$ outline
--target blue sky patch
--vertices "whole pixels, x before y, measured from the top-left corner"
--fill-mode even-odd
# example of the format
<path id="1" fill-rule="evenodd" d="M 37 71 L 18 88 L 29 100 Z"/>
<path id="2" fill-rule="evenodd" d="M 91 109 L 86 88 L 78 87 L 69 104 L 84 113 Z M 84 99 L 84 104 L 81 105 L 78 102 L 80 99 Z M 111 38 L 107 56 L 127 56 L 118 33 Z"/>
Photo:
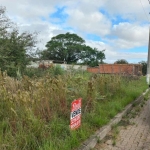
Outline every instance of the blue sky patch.
<path id="1" fill-rule="evenodd" d="M 99 12 L 100 12 L 105 16 L 107 17 L 105 18 L 109 18 L 110 21 L 111 19 L 112 25 L 116 25 L 122 22 L 129 22 L 130 24 L 131 20 L 127 19 L 124 18 L 120 15 L 113 16 L 113 19 L 111 15 L 109 15 L 109 14 L 105 9 L 101 8 L 100 7 Z"/>
<path id="2" fill-rule="evenodd" d="M 51 14 L 50 15 L 51 22 L 55 24 L 60 24 L 65 23 L 68 17 L 68 13 L 67 15 L 64 11 L 66 8 L 66 6 L 62 6 L 64 7 L 56 7 L 57 10 L 55 12 Z"/>
<path id="3" fill-rule="evenodd" d="M 114 39 L 118 39 L 118 36 L 114 35 L 106 35 L 105 37 L 108 39 L 113 40 Z"/>
<path id="4" fill-rule="evenodd" d="M 62 30 L 70 30 L 74 31 L 75 30 L 71 27 L 67 26 L 62 28 L 64 29 Z"/>
<path id="5" fill-rule="evenodd" d="M 146 46 L 139 46 L 141 47 L 137 47 L 126 50 L 123 50 L 123 52 L 128 52 L 126 51 L 130 52 L 141 53 L 141 52 L 144 53 L 142 52 L 146 53 L 144 52 L 148 53 L 148 47 Z"/>
<path id="6" fill-rule="evenodd" d="M 142 61 L 147 61 L 147 58 L 146 58 L 142 60 L 140 59 L 142 58 L 137 59 L 139 58 L 135 59 L 134 58 L 132 59 L 128 59 L 130 60 L 125 59 L 129 62 L 127 63 L 136 64 Z"/>
<path id="7" fill-rule="evenodd" d="M 110 18 L 110 16 L 107 11 L 103 8 L 100 8 L 99 11 L 100 12 L 105 16 L 108 18 Z"/>
<path id="8" fill-rule="evenodd" d="M 122 17 L 119 15 L 115 16 L 112 20 L 112 25 L 116 25 L 122 22 L 126 22 L 130 23 L 130 20 L 128 19 L 126 19 Z"/>
<path id="9" fill-rule="evenodd" d="M 147 25 L 149 26 L 149 21 L 144 21 L 140 23 L 140 26 L 144 26 L 143 27 Z"/>
<path id="10" fill-rule="evenodd" d="M 46 21 L 46 18 L 42 16 L 39 18 L 43 21 Z"/>
<path id="11" fill-rule="evenodd" d="M 87 34 L 86 37 L 88 40 L 101 41 L 101 37 L 94 34 Z"/>

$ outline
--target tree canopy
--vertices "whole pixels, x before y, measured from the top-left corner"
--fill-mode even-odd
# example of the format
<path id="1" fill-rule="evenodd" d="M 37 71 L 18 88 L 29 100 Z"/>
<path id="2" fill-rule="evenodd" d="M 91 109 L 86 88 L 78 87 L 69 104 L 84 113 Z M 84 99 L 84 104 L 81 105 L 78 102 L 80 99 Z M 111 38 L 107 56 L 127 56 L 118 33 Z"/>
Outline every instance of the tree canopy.
<path id="1" fill-rule="evenodd" d="M 127 60 L 123 59 L 120 59 L 116 61 L 115 60 L 114 64 L 128 64 Z"/>
<path id="2" fill-rule="evenodd" d="M 47 49 L 41 52 L 41 58 L 44 59 L 56 60 L 63 61 L 67 62 L 69 64 L 73 63 L 77 63 L 79 61 L 85 64 L 93 66 L 99 65 L 97 64 L 104 61 L 102 60 L 106 58 L 105 57 L 104 51 L 98 51 L 95 47 L 94 49 L 89 46 L 86 46 L 85 44 L 85 40 L 80 37 L 76 34 L 72 34 L 67 32 L 66 34 L 60 34 L 54 37 L 48 42 L 47 41 L 46 47 Z"/>
<path id="3" fill-rule="evenodd" d="M 138 63 L 142 65 L 142 74 L 145 75 L 147 74 L 147 62 L 146 61 L 142 61 Z"/>
<path id="4" fill-rule="evenodd" d="M 29 51 L 32 51 L 32 48 L 35 46 L 36 42 L 36 33 L 31 33 L 25 32 L 19 33 L 19 29 L 16 26 L 6 15 L 6 8 L 1 6 L 0 7 L 0 67 L 2 71 L 7 70 L 8 74 L 12 76 L 15 76 L 17 70 L 20 69 L 20 71 L 23 71 L 28 63 L 29 61 L 28 57 L 29 53 Z"/>
<path id="5" fill-rule="evenodd" d="M 82 56 L 81 55 L 83 62 L 83 64 L 86 64 L 93 67 L 96 66 L 100 65 L 99 64 L 99 63 L 103 63 L 104 58 L 105 60 L 105 56 L 104 52 L 105 50 L 100 51 L 95 48 L 94 49 L 89 46 L 85 46 L 85 50 L 81 52 Z"/>

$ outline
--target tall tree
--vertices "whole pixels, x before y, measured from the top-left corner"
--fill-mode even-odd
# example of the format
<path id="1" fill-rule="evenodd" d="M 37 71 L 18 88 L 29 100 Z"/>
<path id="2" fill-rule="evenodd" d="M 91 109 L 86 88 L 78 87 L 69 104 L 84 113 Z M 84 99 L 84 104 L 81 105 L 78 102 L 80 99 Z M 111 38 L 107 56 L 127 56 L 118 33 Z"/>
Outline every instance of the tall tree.
<path id="1" fill-rule="evenodd" d="M 104 58 L 105 60 L 105 56 L 104 52 L 105 50 L 100 51 L 95 48 L 94 49 L 88 46 L 85 46 L 85 50 L 83 51 L 82 51 L 81 55 L 82 53 L 82 58 L 83 64 L 86 64 L 92 67 L 97 66 L 101 63 L 103 63 Z"/>
<path id="2" fill-rule="evenodd" d="M 83 39 L 76 34 L 67 33 L 65 34 L 60 34 L 52 38 L 46 45 L 47 49 L 41 52 L 41 58 L 43 59 L 47 59 L 56 60 L 65 61 L 69 64 L 72 63 L 76 63 L 80 60 L 83 64 L 86 64 L 91 66 L 95 66 L 99 65 L 97 64 L 104 61 L 102 60 L 105 59 L 104 51 L 98 51 L 95 47 L 94 49 L 90 47 L 85 45 L 85 43 L 84 39 Z"/>
<path id="3" fill-rule="evenodd" d="M 31 54 L 30 53 L 35 45 L 36 43 L 36 33 L 32 33 L 24 32 L 20 34 L 18 29 L 15 25 L 15 24 L 11 22 L 11 21 L 6 15 L 6 8 L 1 6 L 0 7 L 0 67 L 2 71 L 7 70 L 8 74 L 14 76 L 15 76 L 17 70 L 19 69 L 23 72 L 29 60 L 28 59 L 27 54 Z"/>
<path id="4" fill-rule="evenodd" d="M 81 60 L 81 51 L 83 50 L 85 41 L 82 38 L 75 34 L 65 33 L 67 34 L 60 34 L 54 37 L 46 44 L 47 50 L 46 50 L 41 53 L 43 59 L 46 56 L 47 59 L 58 60 L 62 61 L 66 61 L 68 63 L 76 63 L 80 58 Z"/>

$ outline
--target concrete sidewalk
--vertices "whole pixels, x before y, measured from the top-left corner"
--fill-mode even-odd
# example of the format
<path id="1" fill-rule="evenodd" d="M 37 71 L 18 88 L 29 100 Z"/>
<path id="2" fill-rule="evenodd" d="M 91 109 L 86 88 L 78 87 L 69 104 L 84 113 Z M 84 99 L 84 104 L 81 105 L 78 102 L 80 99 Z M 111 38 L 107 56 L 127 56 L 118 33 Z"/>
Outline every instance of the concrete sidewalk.
<path id="1" fill-rule="evenodd" d="M 129 125 L 125 126 L 125 124 L 120 126 L 118 124 L 117 129 L 119 133 L 118 132 L 114 141 L 113 131 L 111 131 L 107 137 L 102 141 L 98 144 L 96 146 L 93 150 L 150 150 L 150 100 L 149 100 L 145 102 L 144 107 L 142 103 L 141 105 L 143 106 L 136 106 L 127 117 L 126 119 L 128 119 L 130 123 Z M 134 113 L 135 118 L 132 118 L 133 116 Z"/>

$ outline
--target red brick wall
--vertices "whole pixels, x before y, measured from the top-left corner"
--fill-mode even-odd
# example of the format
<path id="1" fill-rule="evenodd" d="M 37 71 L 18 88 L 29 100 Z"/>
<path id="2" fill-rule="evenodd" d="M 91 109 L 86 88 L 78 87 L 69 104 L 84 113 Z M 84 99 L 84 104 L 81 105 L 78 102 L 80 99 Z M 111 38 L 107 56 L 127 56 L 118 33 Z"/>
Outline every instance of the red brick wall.
<path id="1" fill-rule="evenodd" d="M 100 69 L 100 73 L 125 73 L 132 74 L 133 72 L 133 65 L 129 65 L 115 64 L 101 64 L 103 65 L 99 65 Z"/>
<path id="2" fill-rule="evenodd" d="M 114 73 L 117 74 L 115 73 L 119 74 L 117 73 L 121 74 L 119 73 L 132 74 L 136 74 L 140 71 L 141 71 L 142 68 L 141 65 L 135 64 L 100 64 L 99 67 L 91 67 L 87 69 L 88 72 L 95 73 L 103 73 L 110 74 Z"/>
<path id="3" fill-rule="evenodd" d="M 87 68 L 87 71 L 93 73 L 99 73 L 99 67 L 91 67 Z"/>

